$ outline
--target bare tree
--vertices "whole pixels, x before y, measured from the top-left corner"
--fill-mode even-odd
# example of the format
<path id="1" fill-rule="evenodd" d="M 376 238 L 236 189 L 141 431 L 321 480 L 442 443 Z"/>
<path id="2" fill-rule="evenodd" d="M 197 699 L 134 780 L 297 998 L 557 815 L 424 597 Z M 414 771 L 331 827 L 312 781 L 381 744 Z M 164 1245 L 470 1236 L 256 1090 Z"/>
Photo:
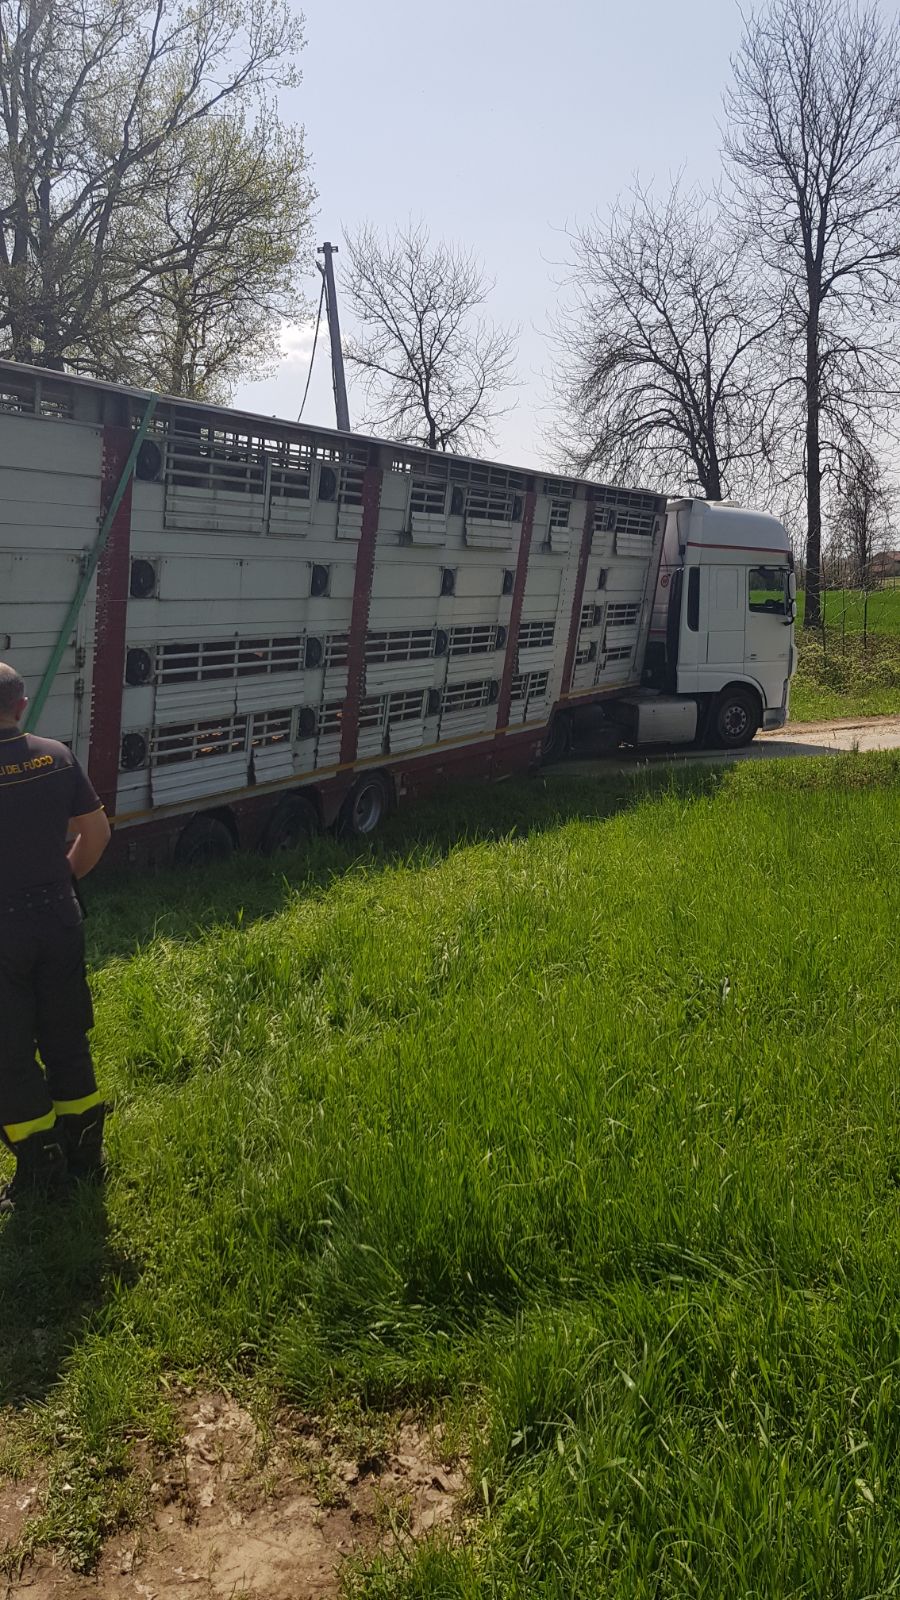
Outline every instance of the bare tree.
<path id="1" fill-rule="evenodd" d="M 151 303 L 155 293 L 161 305 L 174 282 L 197 281 L 197 262 L 235 244 L 235 214 L 243 203 L 249 227 L 260 227 L 260 195 L 268 198 L 268 220 L 276 217 L 287 193 L 300 200 L 299 231 L 308 215 L 311 193 L 301 182 L 305 161 L 300 138 L 293 141 L 288 179 L 282 157 L 268 161 L 252 129 L 278 133 L 264 97 L 272 85 L 296 83 L 295 54 L 302 42 L 301 23 L 284 0 L 82 0 L 0 0 L 0 349 L 17 359 L 111 376 L 133 376 L 153 358 Z M 286 289 L 284 253 L 279 245 L 271 258 L 257 251 L 258 303 L 270 299 L 273 281 Z M 225 150 L 241 154 L 229 176 Z M 251 344 L 257 328 L 244 329 Z"/>
<path id="2" fill-rule="evenodd" d="M 859 440 L 852 440 L 846 452 L 842 477 L 839 481 L 834 508 L 835 532 L 835 553 L 843 563 L 849 588 L 867 589 L 873 586 L 876 574 L 877 558 L 888 546 L 896 493 L 880 460 L 866 444 Z"/>
<path id="3" fill-rule="evenodd" d="M 734 83 L 726 98 L 726 153 L 750 230 L 761 251 L 760 292 L 765 292 L 767 274 L 778 298 L 787 290 L 784 338 L 792 353 L 785 386 L 799 393 L 807 500 L 805 626 L 815 627 L 820 621 L 822 484 L 826 455 L 849 432 L 864 432 L 897 384 L 891 329 L 900 256 L 900 34 L 896 20 L 888 23 L 874 3 L 857 7 L 852 0 L 775 0 L 749 19 L 734 65 Z"/>
<path id="4" fill-rule="evenodd" d="M 516 331 L 488 323 L 479 313 L 492 288 L 475 256 L 441 241 L 432 247 L 425 225 L 411 225 L 393 236 L 382 237 L 368 224 L 346 239 L 347 263 L 341 282 L 361 330 L 358 338 L 346 341 L 345 356 L 359 371 L 366 400 L 365 425 L 398 439 L 446 451 L 474 451 L 493 438 L 493 424 L 506 411 L 499 398 L 512 385 Z"/>
<path id="5" fill-rule="evenodd" d="M 608 218 L 582 228 L 573 238 L 572 301 L 557 328 L 565 357 L 557 388 L 564 419 L 557 435 L 565 458 L 576 470 L 671 484 L 716 500 L 753 478 L 764 458 L 767 430 L 771 425 L 762 347 L 774 320 L 760 324 L 745 268 L 745 245 L 726 231 L 713 205 L 696 191 L 682 192 L 677 184 L 661 202 L 638 186 L 628 207 L 615 206 Z"/>

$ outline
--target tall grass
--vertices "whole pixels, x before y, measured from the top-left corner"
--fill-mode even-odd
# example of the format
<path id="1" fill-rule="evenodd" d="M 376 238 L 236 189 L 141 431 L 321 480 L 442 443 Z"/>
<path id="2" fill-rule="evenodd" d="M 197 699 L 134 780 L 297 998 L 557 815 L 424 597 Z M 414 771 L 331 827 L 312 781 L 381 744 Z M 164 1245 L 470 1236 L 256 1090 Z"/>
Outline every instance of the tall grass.
<path id="1" fill-rule="evenodd" d="M 899 761 L 889 755 L 634 780 L 617 812 L 586 782 L 510 787 L 486 801 L 495 835 L 445 850 L 440 813 L 412 818 L 416 847 L 398 823 L 381 857 L 355 862 L 330 846 L 294 891 L 261 865 L 244 868 L 245 917 L 235 916 L 236 879 L 200 887 L 181 895 L 170 930 L 134 947 L 141 925 L 157 917 L 154 883 L 108 890 L 95 905 L 97 1057 L 116 1094 L 108 1235 L 84 1212 L 76 1280 L 42 1275 L 38 1235 L 0 1231 L 0 1292 L 19 1292 L 2 1395 L 53 1395 L 40 1423 L 63 1471 L 87 1474 L 78 1528 L 53 1496 L 42 1532 L 90 1553 L 111 1512 L 98 1488 L 122 1473 L 124 1441 L 135 1428 L 166 1434 L 164 1373 L 204 1371 L 230 1383 L 252 1379 L 315 1408 L 347 1396 L 368 1407 L 433 1403 L 472 1419 L 473 1484 L 481 1511 L 461 1547 L 432 1545 L 399 1566 L 380 1561 L 357 1577 L 358 1592 L 377 1596 L 865 1596 L 895 1592 L 900 1544 L 900 1208 L 897 846 Z M 36 1355 L 29 1335 L 51 1305 L 57 1326 Z"/>
<path id="2" fill-rule="evenodd" d="M 872 636 L 864 648 L 860 635 L 849 635 L 844 642 L 829 632 L 824 649 L 820 633 L 797 635 L 799 665 L 790 690 L 790 717 L 793 722 L 900 714 L 900 641 L 894 636 Z"/>
<path id="3" fill-rule="evenodd" d="M 798 669 L 791 686 L 790 715 L 796 721 L 900 713 L 900 588 L 887 588 L 869 593 L 847 590 L 823 591 L 822 602 L 823 629 L 806 633 L 802 627 L 804 594 L 798 596 L 798 620 L 796 636 L 799 660 Z"/>

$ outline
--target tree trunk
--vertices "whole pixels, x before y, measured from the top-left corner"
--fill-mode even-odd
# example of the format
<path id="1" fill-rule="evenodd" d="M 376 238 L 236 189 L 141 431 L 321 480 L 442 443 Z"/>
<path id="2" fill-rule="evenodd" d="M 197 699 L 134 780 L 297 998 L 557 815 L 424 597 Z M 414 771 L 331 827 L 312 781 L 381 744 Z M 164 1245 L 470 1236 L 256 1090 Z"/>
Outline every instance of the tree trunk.
<path id="1" fill-rule="evenodd" d="M 185 323 L 183 310 L 179 307 L 176 312 L 170 367 L 170 391 L 173 395 L 184 396 L 190 395 L 190 385 L 186 382 L 187 348 L 187 328 Z"/>
<path id="2" fill-rule="evenodd" d="M 717 417 L 712 398 L 712 380 L 711 359 L 707 341 L 707 358 L 704 375 L 705 393 L 705 403 L 702 434 L 696 454 L 697 464 L 705 498 L 709 501 L 719 501 L 723 499 L 720 466 L 717 447 Z"/>
<path id="3" fill-rule="evenodd" d="M 806 355 L 806 395 L 807 407 L 806 430 L 807 524 L 804 629 L 817 628 L 821 625 L 820 599 L 821 587 L 821 470 L 820 447 L 820 381 L 818 340 L 819 330 L 818 306 L 811 304 L 807 326 Z"/>
<path id="4" fill-rule="evenodd" d="M 716 454 L 712 453 L 706 476 L 706 482 L 704 486 L 705 498 L 709 501 L 719 501 L 723 499 L 720 470 Z"/>

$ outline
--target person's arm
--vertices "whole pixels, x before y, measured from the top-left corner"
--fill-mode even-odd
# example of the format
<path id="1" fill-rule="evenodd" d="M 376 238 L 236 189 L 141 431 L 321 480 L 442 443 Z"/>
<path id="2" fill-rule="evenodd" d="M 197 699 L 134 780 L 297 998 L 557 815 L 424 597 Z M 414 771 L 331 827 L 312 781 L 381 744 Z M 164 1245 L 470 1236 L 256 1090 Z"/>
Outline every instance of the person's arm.
<path id="1" fill-rule="evenodd" d="M 74 877 L 80 879 L 86 876 L 102 857 L 112 833 L 105 812 L 102 808 L 71 819 L 70 826 L 75 836 L 68 853 L 68 862 Z"/>

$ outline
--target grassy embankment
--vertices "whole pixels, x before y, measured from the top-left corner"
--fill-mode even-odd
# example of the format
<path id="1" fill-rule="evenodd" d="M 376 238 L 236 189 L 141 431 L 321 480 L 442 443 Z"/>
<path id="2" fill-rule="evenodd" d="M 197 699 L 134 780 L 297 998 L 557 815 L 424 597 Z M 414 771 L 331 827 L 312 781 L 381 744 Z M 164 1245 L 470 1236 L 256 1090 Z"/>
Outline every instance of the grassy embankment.
<path id="1" fill-rule="evenodd" d="M 286 1394 L 313 1410 L 436 1407 L 471 1450 L 474 1520 L 462 1546 L 426 1545 L 412 1561 L 383 1562 L 356 1580 L 366 1597 L 621 1597 L 868 1596 L 893 1592 L 900 1541 L 900 1153 L 897 845 L 900 759 L 887 755 L 585 780 L 509 785 L 392 822 L 378 853 L 353 863 L 347 849 L 323 842 L 311 866 L 239 862 L 213 881 L 131 879 L 91 893 L 97 1056 L 116 1101 L 106 1215 L 95 1196 L 47 1230 L 18 1216 L 0 1228 L 0 1472 L 24 1471 L 37 1451 L 50 1457 L 48 1504 L 29 1532 L 89 1562 L 105 1529 L 141 1501 L 130 1455 L 136 1436 L 164 1445 L 174 1429 L 167 1378 L 185 1373 L 256 1395 Z M 480 837 L 453 840 L 466 818 L 479 819 Z"/>
<path id="2" fill-rule="evenodd" d="M 824 633 L 805 634 L 801 626 L 805 595 L 799 594 L 797 635 L 801 663 L 791 688 L 791 718 L 795 721 L 812 721 L 843 717 L 900 713 L 900 588 L 888 588 L 870 593 L 866 607 L 861 592 L 831 590 L 823 596 Z"/>

